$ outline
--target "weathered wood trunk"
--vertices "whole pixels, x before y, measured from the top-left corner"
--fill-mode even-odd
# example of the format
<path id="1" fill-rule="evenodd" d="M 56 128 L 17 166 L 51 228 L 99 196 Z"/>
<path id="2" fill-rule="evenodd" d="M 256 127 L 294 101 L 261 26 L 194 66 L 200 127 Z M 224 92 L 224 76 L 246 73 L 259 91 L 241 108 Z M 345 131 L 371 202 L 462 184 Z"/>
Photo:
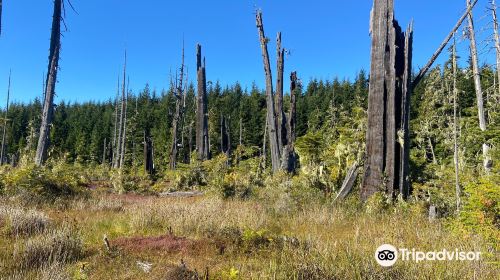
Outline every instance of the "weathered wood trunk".
<path id="1" fill-rule="evenodd" d="M 471 10 L 468 15 L 468 27 L 470 43 L 470 48 L 474 81 L 475 86 L 477 107 L 478 111 L 479 125 L 481 131 L 486 131 L 487 127 L 483 102 L 483 95 L 480 77 L 480 73 L 477 50 L 476 39 L 474 27 L 473 15 Z M 491 169 L 491 159 L 489 153 L 489 146 L 487 143 L 483 143 L 483 162 L 484 168 L 488 173 Z M 467 7 L 471 7 L 471 3 L 470 0 L 466 0 L 467 2 Z"/>
<path id="2" fill-rule="evenodd" d="M 201 45 L 197 44 L 197 77 L 198 87 L 196 119 L 196 147 L 198 155 L 198 159 L 203 161 L 210 159 L 209 143 L 208 124 L 207 94 L 206 85 L 206 77 L 205 62 L 204 58 L 202 63 Z"/>
<path id="3" fill-rule="evenodd" d="M 500 40 L 500 36 L 498 32 L 499 25 L 498 24 L 498 20 L 497 16 L 496 9 L 497 8 L 495 0 L 492 0 L 491 4 L 491 8 L 493 20 L 494 36 L 495 41 L 496 57 L 497 78 L 497 82 L 498 80 L 500 85 Z M 498 88 L 498 89 L 500 93 L 500 86 Z"/>
<path id="4" fill-rule="evenodd" d="M 10 70 L 9 75 L 8 88 L 7 93 L 6 108 L 4 118 L 3 128 L 1 148 L 0 154 L 1 152 L 0 159 L 0 165 L 3 165 L 6 161 L 6 136 L 8 120 L 8 114 L 10 98 L 11 78 L 11 72 Z"/>
<path id="5" fill-rule="evenodd" d="M 123 115 L 123 129 L 121 141 L 120 163 L 119 167 L 121 168 L 119 169 L 123 168 L 125 160 L 126 149 L 127 129 L 127 117 L 128 103 L 128 99 L 129 95 L 128 88 L 129 81 L 128 80 L 127 85 L 126 92 L 124 96 L 124 100 L 122 101 Z"/>
<path id="6" fill-rule="evenodd" d="M 461 199 L 461 189 L 459 179 L 459 168 L 458 145 L 458 105 L 457 101 L 458 97 L 457 78 L 457 64 L 456 47 L 456 43 L 454 42 L 452 51 L 453 69 L 453 113 L 454 111 L 453 120 L 453 128 L 454 150 L 454 156 L 455 178 L 456 202 L 457 211 L 461 210 L 460 209 Z"/>
<path id="7" fill-rule="evenodd" d="M 278 140 L 279 150 L 282 151 L 284 147 L 288 144 L 287 135 L 287 124 L 286 117 L 283 106 L 283 102 L 284 74 L 284 54 L 285 50 L 281 47 L 281 32 L 277 32 L 277 69 L 276 92 L 276 97 L 275 95 L 276 103 L 275 108 L 276 112 Z"/>
<path id="8" fill-rule="evenodd" d="M 398 191 L 405 197 L 409 191 L 408 177 L 408 160 L 409 128 L 409 104 L 411 88 L 410 80 L 411 62 L 412 29 L 411 24 L 406 33 L 402 33 L 401 29 L 394 17 L 393 0 L 374 0 L 371 25 L 372 37 L 371 65 L 368 107 L 368 126 L 366 140 L 366 151 L 365 172 L 360 196 L 365 200 L 377 191 L 384 191 L 390 196 L 395 196 Z"/>
<path id="9" fill-rule="evenodd" d="M 293 71 L 290 76 L 290 109 L 286 127 L 287 131 L 286 139 L 287 143 L 283 150 L 282 163 L 282 169 L 283 169 L 289 172 L 294 172 L 297 167 L 297 157 L 294 148 L 295 141 L 296 119 L 297 86 L 298 82 L 297 73 Z"/>
<path id="10" fill-rule="evenodd" d="M 45 96 L 40 129 L 37 150 L 35 156 L 35 164 L 41 166 L 46 161 L 48 148 L 50 144 L 49 140 L 51 126 L 53 119 L 54 110 L 53 101 L 54 103 L 55 88 L 57 80 L 57 76 L 60 50 L 61 44 L 60 39 L 61 35 L 62 5 L 62 0 L 54 0 L 54 7 L 49 56 L 49 62 L 46 83 Z"/>
<path id="11" fill-rule="evenodd" d="M 264 68 L 266 79 L 266 85 L 267 123 L 269 138 L 271 157 L 272 167 L 273 173 L 279 170 L 281 166 L 281 152 L 279 148 L 279 140 L 277 128 L 278 124 L 276 117 L 272 78 L 269 56 L 267 46 L 268 38 L 265 36 L 263 23 L 262 18 L 262 12 L 257 10 L 256 17 L 256 25 L 259 33 L 260 43 L 262 54 Z"/>
<path id="12" fill-rule="evenodd" d="M 221 152 L 227 155 L 228 156 L 230 155 L 231 147 L 228 119 L 223 116 L 221 116 L 221 122 L 220 126 L 221 132 L 220 130 L 221 138 Z"/>
<path id="13" fill-rule="evenodd" d="M 126 101 L 125 93 L 126 91 L 126 72 L 127 58 L 127 54 L 125 51 L 124 62 L 123 76 L 122 85 L 122 92 L 120 100 L 120 108 L 118 128 L 118 132 L 115 150 L 114 168 L 122 168 L 122 160 L 124 151 L 123 150 L 124 142 L 125 134 L 124 136 L 125 128 L 125 123 Z"/>
<path id="14" fill-rule="evenodd" d="M 117 87 L 117 91 L 115 101 L 115 109 L 114 130 L 112 146 L 111 145 L 112 153 L 112 166 L 114 167 L 116 166 L 117 156 L 117 151 L 116 146 L 117 148 L 117 142 L 119 142 L 118 137 L 118 125 L 119 127 L 118 120 L 118 111 L 119 103 L 120 83 L 120 78 L 118 77 Z"/>

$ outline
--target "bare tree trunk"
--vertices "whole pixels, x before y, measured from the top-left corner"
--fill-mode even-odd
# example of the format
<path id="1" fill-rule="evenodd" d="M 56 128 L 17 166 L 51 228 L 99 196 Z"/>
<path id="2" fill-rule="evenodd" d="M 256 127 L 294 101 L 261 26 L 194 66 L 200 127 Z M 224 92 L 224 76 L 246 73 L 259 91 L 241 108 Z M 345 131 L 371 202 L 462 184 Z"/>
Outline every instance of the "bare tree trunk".
<path id="1" fill-rule="evenodd" d="M 3 131 L 2 136 L 1 150 L 0 161 L 0 165 L 3 165 L 6 161 L 5 162 L 6 144 L 6 138 L 7 126 L 8 118 L 7 120 L 8 115 L 9 105 L 10 92 L 11 84 L 11 70 L 9 73 L 8 89 L 7 94 L 6 109 L 4 117 Z M 0 3 L 0 8 L 1 6 L 1 1 Z"/>
<path id="2" fill-rule="evenodd" d="M 202 62 L 201 45 L 197 44 L 197 69 L 198 91 L 197 100 L 196 123 L 196 146 L 198 154 L 198 159 L 203 161 L 209 159 L 210 157 L 209 145 L 208 141 L 209 137 L 208 132 L 208 115 L 207 102 L 206 79 L 205 61 L 203 58 L 203 65 Z"/>
<path id="3" fill-rule="evenodd" d="M 117 91 L 115 101 L 115 112 L 114 129 L 113 140 L 111 148 L 112 150 L 112 166 L 116 168 L 117 154 L 117 141 L 119 141 L 117 137 L 118 137 L 117 132 L 118 134 L 118 113 L 119 101 L 120 83 L 120 79 L 118 75 Z"/>
<path id="4" fill-rule="evenodd" d="M 170 156 L 170 169 L 174 170 L 176 169 L 178 148 L 178 124 L 182 117 L 182 108 L 184 100 L 184 89 L 183 85 L 184 77 L 184 45 L 183 43 L 182 54 L 182 60 L 180 70 L 179 81 L 176 80 L 176 84 L 177 86 L 174 90 L 174 94 L 176 98 L 176 109 L 175 114 L 173 119 L 172 130 L 172 142 Z"/>
<path id="5" fill-rule="evenodd" d="M 387 13 L 388 7 L 388 0 L 374 0 L 374 4 L 372 12 L 372 24 L 371 64 L 368 103 L 368 123 L 366 139 L 367 158 L 365 162 L 365 171 L 361 193 L 361 197 L 364 201 L 373 194 L 381 189 L 384 184 L 383 176 L 384 168 L 384 116 L 385 82 L 385 75 L 386 53 L 389 21 Z"/>
<path id="6" fill-rule="evenodd" d="M 57 75 L 61 43 L 60 40 L 61 35 L 62 5 L 62 0 L 54 0 L 54 7 L 51 36 L 50 45 L 49 63 L 48 68 L 46 83 L 45 97 L 41 123 L 37 149 L 35 156 L 35 164 L 40 166 L 47 160 L 47 151 L 50 144 L 49 139 L 54 110 L 53 103 L 55 92 L 55 88 L 57 80 Z"/>
<path id="7" fill-rule="evenodd" d="M 146 174 L 152 175 L 154 171 L 153 158 L 153 149 L 152 140 L 150 136 L 149 137 L 149 132 L 144 131 L 144 165 Z"/>
<path id="8" fill-rule="evenodd" d="M 268 123 L 268 119 L 266 117 L 266 120 L 264 130 L 263 142 L 261 158 L 261 168 L 264 169 L 266 168 L 267 158 L 267 152 L 266 148 L 267 140 Z"/>
<path id="9" fill-rule="evenodd" d="M 497 79 L 499 82 L 499 86 L 500 84 L 500 37 L 498 32 L 498 28 L 499 28 L 497 16 L 496 9 L 497 8 L 495 0 L 492 0 L 491 4 L 491 8 L 493 20 L 494 36 L 495 41 L 496 57 Z M 500 93 L 500 85 L 498 89 Z"/>
<path id="10" fill-rule="evenodd" d="M 456 48 L 456 44 L 454 41 L 452 57 L 453 61 L 453 104 L 454 118 L 453 116 L 454 124 L 453 129 L 454 147 L 454 156 L 455 178 L 456 200 L 457 211 L 459 211 L 461 202 L 461 189 L 459 181 L 459 169 L 458 146 L 458 133 L 457 102 L 458 95 L 457 82 L 457 67 Z"/>
<path id="11" fill-rule="evenodd" d="M 298 80 L 296 72 L 292 72 L 290 76 L 290 108 L 288 120 L 287 125 L 286 145 L 283 150 L 282 161 L 282 169 L 286 170 L 289 172 L 294 172 L 296 168 L 296 164 L 297 158 L 294 149 L 295 138 L 296 118 L 296 92 L 297 84 Z"/>
<path id="12" fill-rule="evenodd" d="M 479 124 L 481 131 L 486 131 L 486 122 L 483 101 L 483 96 L 481 83 L 480 78 L 480 72 L 477 53 L 476 40 L 473 19 L 472 11 L 470 11 L 468 15 L 468 27 L 469 31 L 470 47 L 472 62 L 474 81 L 476 94 Z M 483 143 L 483 164 L 487 173 L 491 170 L 491 159 L 489 155 L 489 147 L 487 143 Z M 470 0 L 466 0 L 467 2 L 467 8 L 471 7 L 471 3 Z"/>
<path id="13" fill-rule="evenodd" d="M 262 52 L 263 61 L 266 79 L 266 92 L 267 114 L 267 119 L 269 134 L 271 157 L 273 173 L 279 170 L 281 165 L 280 163 L 281 159 L 281 152 L 279 148 L 278 135 L 277 127 L 278 125 L 275 112 L 275 106 L 271 71 L 268 51 L 267 46 L 268 39 L 265 36 L 263 23 L 262 18 L 262 12 L 257 10 L 256 17 L 256 24 L 259 32 L 260 44 Z"/>
<path id="14" fill-rule="evenodd" d="M 116 158 L 114 164 L 114 168 L 121 168 L 122 164 L 123 145 L 122 144 L 124 139 L 124 135 L 126 104 L 126 100 L 125 96 L 126 88 L 126 72 L 127 58 L 127 54 L 125 50 L 124 66 L 123 73 L 122 90 L 122 94 L 120 104 L 120 113 L 118 131 L 118 136 L 116 144 L 116 151 L 115 156 Z"/>
<path id="15" fill-rule="evenodd" d="M 284 147 L 288 144 L 287 138 L 286 126 L 287 122 L 283 107 L 283 87 L 284 82 L 283 78 L 284 66 L 284 54 L 285 50 L 281 46 L 281 32 L 277 32 L 277 70 L 276 93 L 276 110 L 277 120 L 278 126 L 277 126 L 279 150 L 282 151 Z"/>
<path id="16" fill-rule="evenodd" d="M 102 160 L 102 164 L 103 166 L 106 162 L 106 158 L 107 146 L 107 138 L 105 138 L 104 140 L 103 149 Z"/>
<path id="17" fill-rule="evenodd" d="M 129 94 L 128 89 L 129 81 L 127 81 L 127 85 L 124 103 L 123 124 L 123 131 L 121 141 L 121 145 L 120 164 L 120 169 L 122 169 L 125 161 L 126 147 L 126 142 L 127 122 L 127 116 L 128 102 Z"/>
<path id="18" fill-rule="evenodd" d="M 239 146 L 242 146 L 242 140 L 243 128 L 242 121 L 243 121 L 241 117 L 240 116 L 239 127 Z"/>

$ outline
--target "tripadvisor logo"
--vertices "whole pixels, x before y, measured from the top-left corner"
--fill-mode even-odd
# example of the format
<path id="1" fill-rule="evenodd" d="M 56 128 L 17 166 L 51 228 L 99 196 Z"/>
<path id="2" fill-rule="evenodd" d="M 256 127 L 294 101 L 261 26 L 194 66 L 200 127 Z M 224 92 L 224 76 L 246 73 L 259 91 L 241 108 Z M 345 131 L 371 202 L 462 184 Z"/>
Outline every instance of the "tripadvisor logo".
<path id="1" fill-rule="evenodd" d="M 400 248 L 399 250 L 391 244 L 384 244 L 377 248 L 375 252 L 375 258 L 378 264 L 385 267 L 389 267 L 394 265 L 398 259 L 405 261 L 413 261 L 417 263 L 424 261 L 479 261 L 480 259 L 481 252 L 464 252 L 457 249 L 450 251 L 445 249 L 438 251 L 434 251 L 424 252 L 413 249 Z"/>

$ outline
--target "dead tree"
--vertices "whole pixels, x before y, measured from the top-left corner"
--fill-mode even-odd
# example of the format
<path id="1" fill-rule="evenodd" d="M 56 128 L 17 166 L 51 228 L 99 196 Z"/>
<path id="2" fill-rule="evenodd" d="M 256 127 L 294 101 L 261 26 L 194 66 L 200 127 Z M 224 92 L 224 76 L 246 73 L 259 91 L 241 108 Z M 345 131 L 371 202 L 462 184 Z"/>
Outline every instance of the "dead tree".
<path id="1" fill-rule="evenodd" d="M 8 118 L 7 120 L 8 115 L 9 105 L 10 92 L 11 84 L 11 70 L 9 73 L 9 77 L 7 95 L 6 108 L 4 118 L 3 129 L 2 138 L 1 149 L 0 154 L 1 152 L 0 159 L 0 165 L 3 165 L 6 161 L 5 162 L 6 144 L 6 136 L 7 126 Z M 1 2 L 0 5 L 1 7 Z"/>
<path id="2" fill-rule="evenodd" d="M 128 78 L 127 84 L 126 93 L 124 96 L 124 100 L 122 100 L 123 116 L 123 125 L 122 129 L 123 129 L 121 141 L 120 164 L 120 169 L 124 167 L 123 166 L 125 161 L 126 148 L 127 130 L 127 116 L 128 104 L 129 92 L 128 88 L 129 83 L 129 79 Z"/>
<path id="3" fill-rule="evenodd" d="M 182 109 L 184 101 L 184 94 L 185 94 L 183 85 L 184 79 L 184 46 L 183 44 L 182 53 L 182 59 L 179 77 L 178 81 L 176 76 L 175 86 L 173 87 L 174 93 L 176 100 L 176 108 L 172 124 L 172 140 L 170 154 L 170 160 L 169 165 L 170 169 L 175 170 L 177 163 L 178 145 L 179 123 L 182 119 L 183 115 Z"/>
<path id="4" fill-rule="evenodd" d="M 453 124 L 454 122 L 453 128 L 454 150 L 454 156 L 455 178 L 456 200 L 457 211 L 459 211 L 461 202 L 460 203 L 461 197 L 461 189 L 459 181 L 459 169 L 458 146 L 458 105 L 457 100 L 458 96 L 457 81 L 457 66 L 456 45 L 455 41 L 452 48 L 453 84 Z"/>
<path id="5" fill-rule="evenodd" d="M 225 154 L 229 157 L 231 152 L 230 129 L 229 131 L 229 122 L 227 118 L 221 115 L 220 134 L 221 148 L 221 152 Z"/>
<path id="6" fill-rule="evenodd" d="M 291 172 L 295 171 L 296 167 L 297 159 L 294 148 L 295 141 L 296 135 L 295 136 L 296 124 L 296 107 L 297 97 L 298 79 L 297 74 L 295 71 L 290 74 L 290 109 L 288 117 L 288 121 L 286 127 L 287 131 L 286 140 L 286 145 L 284 146 L 282 160 L 282 169 Z"/>
<path id="7" fill-rule="evenodd" d="M 281 153 L 279 145 L 279 137 L 277 128 L 278 126 L 278 122 L 276 116 L 273 87 L 273 83 L 267 44 L 269 39 L 265 36 L 263 22 L 262 17 L 262 13 L 259 9 L 256 14 L 256 25 L 259 33 L 260 43 L 262 54 L 264 68 L 266 79 L 266 93 L 267 115 L 266 117 L 269 135 L 270 149 L 271 155 L 272 169 L 274 173 L 279 170 L 281 166 Z"/>
<path id="8" fill-rule="evenodd" d="M 371 25 L 372 35 L 371 65 L 368 110 L 368 128 L 366 138 L 366 151 L 365 172 L 361 194 L 362 199 L 365 200 L 377 191 L 384 191 L 392 197 L 398 189 L 404 195 L 409 192 L 405 183 L 408 176 L 405 172 L 408 159 L 404 148 L 408 145 L 408 139 L 409 105 L 411 86 L 410 82 L 412 38 L 412 26 L 410 25 L 406 33 L 402 32 L 400 26 L 394 18 L 394 12 L 393 0 L 374 0 Z"/>
<path id="9" fill-rule="evenodd" d="M 117 136 L 118 130 L 118 114 L 120 87 L 120 79 L 118 75 L 118 77 L 117 90 L 115 100 L 115 110 L 114 115 L 115 113 L 114 125 L 114 129 L 113 140 L 111 148 L 112 150 L 112 166 L 114 167 L 116 163 L 117 156 L 116 151 L 117 153 L 116 146 L 117 148 L 118 134 Z"/>
<path id="10" fill-rule="evenodd" d="M 107 138 L 104 139 L 103 148 L 102 160 L 101 164 L 104 165 L 106 163 L 107 145 Z"/>
<path id="11" fill-rule="evenodd" d="M 120 109 L 118 127 L 118 132 L 116 140 L 115 152 L 114 161 L 114 168 L 122 168 L 124 150 L 125 136 L 126 118 L 125 113 L 126 115 L 126 83 L 125 85 L 126 77 L 127 54 L 125 50 L 122 87 L 122 91 L 120 103 Z"/>
<path id="12" fill-rule="evenodd" d="M 53 104 L 54 102 L 55 88 L 57 80 L 57 75 L 61 42 L 60 40 L 61 36 L 61 31 L 62 9 L 63 0 L 54 0 L 54 7 L 52 25 L 49 55 L 49 61 L 46 82 L 45 96 L 40 129 L 37 150 L 35 156 L 35 164 L 41 166 L 46 161 L 48 148 L 50 144 L 49 141 L 50 131 L 53 119 L 54 112 L 54 108 Z"/>
<path id="13" fill-rule="evenodd" d="M 477 107 L 478 111 L 479 125 L 481 131 L 486 131 L 486 121 L 484 108 L 483 101 L 483 95 L 480 77 L 480 73 L 477 50 L 476 39 L 474 27 L 473 17 L 472 10 L 468 14 L 468 32 L 470 44 L 470 48 L 472 64 L 472 68 L 474 80 L 476 96 Z M 483 143 L 483 164 L 486 171 L 489 172 L 491 169 L 491 159 L 489 155 L 489 147 L 487 143 Z M 466 0 L 467 2 L 467 7 L 471 7 L 471 3 L 470 0 Z"/>
<path id="14" fill-rule="evenodd" d="M 154 173 L 153 156 L 153 148 L 152 139 L 149 134 L 149 130 L 148 132 L 144 131 L 144 143 L 143 141 L 144 147 L 144 166 L 146 174 L 152 175 Z"/>
<path id="15" fill-rule="evenodd" d="M 283 87 L 284 82 L 283 78 L 284 66 L 284 58 L 285 50 L 281 46 L 281 32 L 277 32 L 277 69 L 276 92 L 276 107 L 277 121 L 278 125 L 277 127 L 278 135 L 278 140 L 279 150 L 282 151 L 284 147 L 288 144 L 287 138 L 286 125 L 287 125 L 286 116 L 283 107 Z"/>
<path id="16" fill-rule="evenodd" d="M 492 13 L 493 21 L 493 27 L 495 44 L 496 56 L 497 79 L 498 80 L 500 84 L 500 37 L 498 31 L 499 26 L 498 24 L 498 20 L 497 16 L 496 9 L 497 8 L 495 0 L 492 0 L 490 9 Z M 500 85 L 498 88 L 499 92 L 500 90 Z"/>
<path id="17" fill-rule="evenodd" d="M 198 86 L 196 120 L 196 147 L 198 155 L 198 159 L 202 161 L 210 159 L 209 143 L 208 122 L 207 93 L 206 84 L 205 58 L 202 64 L 201 44 L 197 44 L 197 76 Z"/>

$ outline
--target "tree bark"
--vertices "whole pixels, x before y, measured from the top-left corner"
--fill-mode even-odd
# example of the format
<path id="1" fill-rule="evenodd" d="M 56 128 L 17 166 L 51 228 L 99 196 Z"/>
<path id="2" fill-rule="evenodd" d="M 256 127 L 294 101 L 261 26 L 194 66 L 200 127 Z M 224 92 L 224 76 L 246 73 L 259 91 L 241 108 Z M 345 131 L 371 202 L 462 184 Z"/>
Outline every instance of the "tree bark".
<path id="1" fill-rule="evenodd" d="M 40 166 L 47 160 L 47 151 L 50 144 L 50 131 L 53 119 L 54 108 L 53 103 L 55 92 L 55 88 L 57 80 L 57 75 L 61 43 L 60 40 L 61 35 L 62 5 L 62 0 L 54 0 L 54 7 L 49 56 L 49 62 L 46 83 L 45 97 L 41 123 L 37 149 L 35 156 L 35 165 Z"/>
<path id="2" fill-rule="evenodd" d="M 115 101 L 115 112 L 114 129 L 113 140 L 111 148 L 112 150 L 112 166 L 116 168 L 117 154 L 117 142 L 119 142 L 118 137 L 118 111 L 119 103 L 120 83 L 120 79 L 118 74 L 117 91 Z"/>
<path id="3" fill-rule="evenodd" d="M 154 171 L 153 158 L 153 149 L 152 140 L 148 132 L 144 131 L 144 143 L 144 166 L 146 174 L 152 175 Z"/>
<path id="4" fill-rule="evenodd" d="M 361 193 L 361 197 L 364 201 L 380 189 L 384 184 L 383 176 L 384 166 L 384 113 L 386 54 L 388 31 L 388 0 L 374 0 L 372 22 L 371 65 L 368 104 L 368 122 L 366 140 L 367 158 L 365 162 L 365 171 Z"/>
<path id="5" fill-rule="evenodd" d="M 256 19 L 256 24 L 258 29 L 262 54 L 264 68 L 266 79 L 266 92 L 267 114 L 267 122 L 269 137 L 271 156 L 272 168 L 273 172 L 279 171 L 281 164 L 281 152 L 279 148 L 279 144 L 277 127 L 278 125 L 276 117 L 274 97 L 272 79 L 272 75 L 271 71 L 268 51 L 267 46 L 268 38 L 265 37 L 264 28 L 262 18 L 262 12 L 257 10 Z"/>
<path id="6" fill-rule="evenodd" d="M 196 119 L 196 146 L 198 155 L 198 159 L 204 161 L 210 158 L 209 146 L 208 141 L 209 137 L 208 132 L 208 116 L 207 101 L 206 80 L 205 59 L 202 64 L 201 45 L 197 44 L 197 75 L 198 87 Z"/>
<path id="7" fill-rule="evenodd" d="M 470 48 L 475 88 L 479 122 L 479 126 L 482 132 L 487 130 L 486 121 L 484 108 L 483 101 L 483 95 L 481 83 L 480 78 L 480 72 L 478 58 L 476 41 L 473 18 L 472 9 L 468 14 L 468 25 L 470 44 Z M 483 164 L 484 168 L 488 173 L 491 169 L 491 159 L 489 155 L 489 147 L 487 143 L 483 143 L 482 150 L 483 148 Z M 466 0 L 468 9 L 472 6 L 470 0 Z"/>
<path id="8" fill-rule="evenodd" d="M 3 165 L 6 161 L 5 162 L 6 146 L 6 137 L 8 118 L 9 103 L 11 83 L 11 72 L 10 70 L 9 75 L 8 87 L 6 105 L 6 109 L 4 117 L 3 131 L 2 136 L 1 150 L 0 161 L 0 165 Z M 1 3 L 0 1 L 0 5 L 1 7 Z"/>

